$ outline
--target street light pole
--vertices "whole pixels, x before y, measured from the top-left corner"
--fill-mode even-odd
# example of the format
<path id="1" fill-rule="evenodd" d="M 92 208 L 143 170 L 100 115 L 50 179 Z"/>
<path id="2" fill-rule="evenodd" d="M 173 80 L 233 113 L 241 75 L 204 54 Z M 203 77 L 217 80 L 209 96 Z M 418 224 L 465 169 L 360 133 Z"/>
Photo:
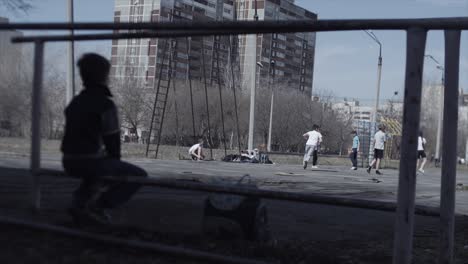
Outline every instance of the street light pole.
<path id="1" fill-rule="evenodd" d="M 270 87 L 271 87 L 271 107 L 270 111 L 269 130 L 268 136 L 267 151 L 270 152 L 271 150 L 271 146 L 272 126 L 273 113 L 274 105 L 274 95 L 275 91 L 274 87 L 275 67 L 275 60 L 271 60 L 270 63 L 270 65 L 272 69 L 272 73 L 269 73 L 268 78 L 269 78 L 268 82 Z M 273 85 L 272 87 L 271 85 L 270 78 L 270 74 L 272 75 Z"/>
<path id="2" fill-rule="evenodd" d="M 372 137 L 375 133 L 375 130 L 378 112 L 379 104 L 380 92 L 381 84 L 381 80 L 382 58 L 382 45 L 378 38 L 377 37 L 373 32 L 366 30 L 363 31 L 372 38 L 379 46 L 378 68 L 377 85 L 376 99 L 374 111 L 371 122 L 371 129 L 369 141 L 369 161 L 372 157 L 373 153 L 373 148 L 371 143 L 372 141 Z"/>
<path id="3" fill-rule="evenodd" d="M 435 156 L 435 160 L 437 163 L 440 159 L 440 155 L 441 135 L 443 117 L 444 101 L 443 96 L 444 98 L 444 88 L 445 84 L 444 75 L 445 70 L 444 68 L 432 55 L 426 54 L 425 57 L 430 58 L 432 61 L 436 63 L 436 68 L 442 72 L 441 83 L 441 90 L 440 95 L 441 93 L 439 104 L 438 122 L 437 129 L 436 145 Z"/>

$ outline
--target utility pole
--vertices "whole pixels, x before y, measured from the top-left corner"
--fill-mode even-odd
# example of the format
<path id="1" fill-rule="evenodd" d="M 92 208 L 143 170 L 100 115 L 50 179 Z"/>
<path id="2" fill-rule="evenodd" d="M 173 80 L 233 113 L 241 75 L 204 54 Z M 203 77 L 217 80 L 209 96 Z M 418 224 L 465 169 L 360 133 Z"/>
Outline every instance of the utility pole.
<path id="1" fill-rule="evenodd" d="M 74 63 L 74 42 L 69 40 L 68 44 L 68 48 L 67 53 L 68 57 L 67 66 L 67 76 L 66 99 L 66 106 L 70 102 L 75 94 L 75 81 L 74 74 L 75 70 Z M 74 23 L 74 5 L 73 0 L 68 0 L 68 15 L 69 21 L 70 23 Z M 70 35 L 74 34 L 74 30 L 70 30 Z"/>
<path id="2" fill-rule="evenodd" d="M 248 146 L 248 150 L 253 150 L 254 136 L 255 102 L 255 98 L 257 78 L 257 67 L 256 69 L 257 61 L 257 34 L 249 36 L 246 37 L 253 38 L 250 43 L 253 48 L 253 59 L 250 64 L 251 64 L 253 68 L 250 73 L 250 83 L 251 87 L 250 102 L 249 125 Z M 258 22 L 257 4 L 257 0 L 255 0 L 254 3 L 255 12 L 254 15 L 254 20 Z"/>
<path id="3" fill-rule="evenodd" d="M 444 88 L 445 84 L 444 75 L 445 69 L 432 55 L 426 54 L 425 57 L 431 59 L 432 61 L 436 63 L 436 68 L 442 72 L 441 83 L 440 95 L 439 102 L 438 123 L 437 128 L 436 147 L 435 154 L 434 159 L 435 157 L 436 165 L 440 160 L 440 156 L 441 134 L 443 117 L 444 101 Z"/>
<path id="4" fill-rule="evenodd" d="M 366 30 L 363 31 L 370 36 L 379 46 L 378 68 L 377 86 L 376 99 L 374 110 L 374 112 L 372 116 L 369 143 L 369 161 L 371 160 L 373 156 L 373 152 L 372 139 L 375 132 L 376 125 L 378 112 L 379 104 L 380 93 L 381 81 L 382 58 L 382 45 L 378 38 L 377 37 L 373 32 Z"/>
<path id="5" fill-rule="evenodd" d="M 267 151 L 270 152 L 271 150 L 271 146 L 272 126 L 273 115 L 274 105 L 274 99 L 275 87 L 274 83 L 275 71 L 275 60 L 271 60 L 270 62 L 270 66 L 272 70 L 272 72 L 268 74 L 268 82 L 271 89 L 271 105 L 270 112 L 269 129 L 267 147 Z M 271 78 L 273 82 L 273 86 L 271 85 L 270 78 L 270 74 L 272 78 Z"/>

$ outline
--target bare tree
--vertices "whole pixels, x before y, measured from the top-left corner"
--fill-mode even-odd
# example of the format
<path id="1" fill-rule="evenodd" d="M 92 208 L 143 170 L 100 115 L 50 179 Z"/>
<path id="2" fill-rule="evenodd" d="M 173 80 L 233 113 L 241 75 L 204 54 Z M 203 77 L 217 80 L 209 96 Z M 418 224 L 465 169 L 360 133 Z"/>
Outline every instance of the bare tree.
<path id="1" fill-rule="evenodd" d="M 146 125 L 150 123 L 151 107 L 152 107 L 151 102 L 154 95 L 152 89 L 146 89 L 143 79 L 135 76 L 128 76 L 126 77 L 118 78 L 114 79 L 112 83 L 115 88 L 116 101 L 119 107 L 122 128 L 126 129 L 138 139 L 138 130 L 146 130 Z"/>
<path id="2" fill-rule="evenodd" d="M 32 9 L 33 8 L 32 1 L 33 0 L 0 0 L 0 7 L 3 7 L 10 11 L 15 12 L 21 12 L 26 13 Z"/>

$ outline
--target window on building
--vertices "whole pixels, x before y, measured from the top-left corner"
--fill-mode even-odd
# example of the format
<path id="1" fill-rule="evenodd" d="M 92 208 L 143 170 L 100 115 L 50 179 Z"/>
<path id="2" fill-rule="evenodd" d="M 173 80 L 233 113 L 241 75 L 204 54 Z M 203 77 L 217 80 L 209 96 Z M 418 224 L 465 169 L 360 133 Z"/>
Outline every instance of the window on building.
<path id="1" fill-rule="evenodd" d="M 281 34 L 277 34 L 277 37 L 278 39 L 286 41 L 286 39 L 287 39 L 285 35 Z"/>
<path id="2" fill-rule="evenodd" d="M 281 52 L 276 52 L 276 57 L 281 58 L 285 58 L 285 54 Z"/>

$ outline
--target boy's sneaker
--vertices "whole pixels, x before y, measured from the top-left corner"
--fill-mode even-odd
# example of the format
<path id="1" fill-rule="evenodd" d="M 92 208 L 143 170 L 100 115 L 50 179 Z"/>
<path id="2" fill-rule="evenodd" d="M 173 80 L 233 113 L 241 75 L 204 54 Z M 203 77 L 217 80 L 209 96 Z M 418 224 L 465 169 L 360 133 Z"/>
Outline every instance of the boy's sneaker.
<path id="1" fill-rule="evenodd" d="M 422 169 L 419 169 L 418 171 L 423 174 L 426 172 Z"/>
<path id="2" fill-rule="evenodd" d="M 105 226 L 111 224 L 111 217 L 104 209 L 91 206 L 82 208 L 78 208 L 74 207 L 69 209 L 68 212 L 73 218 L 73 219 L 79 226 L 84 225 L 101 225 Z"/>
<path id="3" fill-rule="evenodd" d="M 378 170 L 376 170 L 376 174 L 381 175 L 383 174 Z"/>
<path id="4" fill-rule="evenodd" d="M 357 170 L 357 167 L 351 167 L 351 170 Z"/>
<path id="5" fill-rule="evenodd" d="M 303 168 L 306 169 L 307 167 L 307 161 L 303 161 Z"/>
<path id="6" fill-rule="evenodd" d="M 318 166 L 314 166 L 316 165 L 312 166 L 311 168 L 316 169 L 318 169 Z"/>
<path id="7" fill-rule="evenodd" d="M 370 166 L 368 166 L 366 170 L 368 174 L 369 173 L 370 174 L 372 167 Z"/>

